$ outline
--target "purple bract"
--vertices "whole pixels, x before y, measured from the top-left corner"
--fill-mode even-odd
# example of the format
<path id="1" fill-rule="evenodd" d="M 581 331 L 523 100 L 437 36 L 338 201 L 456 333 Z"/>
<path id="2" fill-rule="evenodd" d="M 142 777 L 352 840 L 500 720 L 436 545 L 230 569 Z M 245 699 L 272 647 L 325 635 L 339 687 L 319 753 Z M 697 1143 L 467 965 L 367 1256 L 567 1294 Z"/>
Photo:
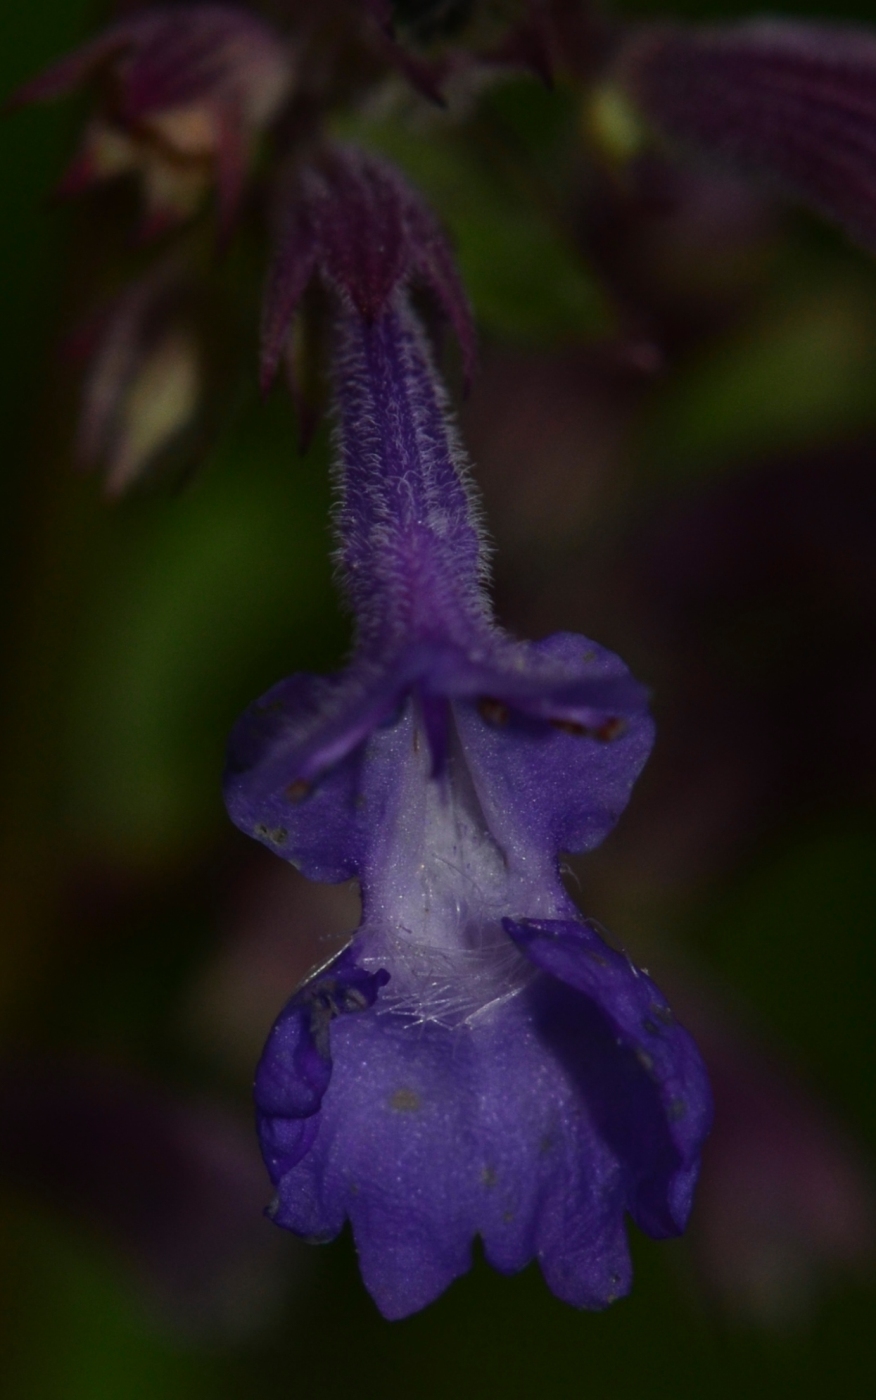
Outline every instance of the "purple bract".
<path id="1" fill-rule="evenodd" d="M 560 881 L 558 853 L 595 847 L 619 817 L 653 741 L 644 692 L 617 657 L 582 637 L 561 634 L 533 644 L 514 641 L 495 625 L 486 596 L 484 547 L 462 461 L 426 341 L 408 306 L 404 282 L 424 265 L 413 219 L 365 197 L 382 234 L 374 260 L 359 255 L 373 229 L 349 218 L 343 179 L 339 204 L 321 217 L 336 237 L 302 249 L 308 276 L 317 260 L 336 300 L 335 380 L 339 436 L 338 562 L 358 626 L 354 653 L 344 673 L 326 678 L 297 675 L 276 685 L 240 719 L 231 738 L 225 796 L 234 821 L 316 880 L 359 879 L 364 917 L 350 947 L 297 991 L 274 1027 L 257 1073 L 255 1093 L 262 1147 L 276 1190 L 272 1218 L 309 1239 L 330 1240 L 350 1219 L 366 1284 L 386 1317 L 399 1317 L 424 1306 L 469 1266 L 476 1234 L 495 1268 L 512 1273 L 537 1257 L 553 1292 L 579 1306 L 603 1307 L 630 1286 L 624 1212 L 655 1236 L 677 1233 L 685 1224 L 711 1104 L 701 1060 L 653 983 L 584 922 Z M 384 170 L 357 156 L 349 166 L 360 189 Z M 285 250 L 285 276 L 301 290 L 305 275 Z M 405 187 L 396 211 L 416 200 Z"/>
<path id="2" fill-rule="evenodd" d="M 307 284 L 319 267 L 334 287 L 349 299 L 368 323 L 383 309 L 392 291 L 401 283 L 416 281 L 429 290 L 451 323 L 461 345 L 467 375 L 474 367 L 475 343 L 470 311 L 449 247 L 434 215 L 391 165 L 354 149 L 329 148 L 302 170 L 287 192 L 280 214 L 281 231 L 264 306 L 262 345 L 262 387 L 267 388 L 273 379 L 289 335 L 291 323 Z"/>

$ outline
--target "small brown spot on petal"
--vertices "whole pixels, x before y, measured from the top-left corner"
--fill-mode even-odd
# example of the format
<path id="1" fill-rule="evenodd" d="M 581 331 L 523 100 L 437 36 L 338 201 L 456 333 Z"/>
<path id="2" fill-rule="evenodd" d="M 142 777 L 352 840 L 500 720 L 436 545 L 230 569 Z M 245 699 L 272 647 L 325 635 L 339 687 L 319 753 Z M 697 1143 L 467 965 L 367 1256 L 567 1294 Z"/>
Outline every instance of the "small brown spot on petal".
<path id="1" fill-rule="evenodd" d="M 612 717 L 607 720 L 597 728 L 592 731 L 595 738 L 601 742 L 610 742 L 621 736 L 626 731 L 626 724 L 624 720 L 619 717 Z"/>
<path id="2" fill-rule="evenodd" d="M 311 784 L 303 779 L 297 779 L 290 784 L 286 790 L 286 795 L 290 802 L 297 804 L 303 801 L 309 794 L 311 790 Z"/>
<path id="3" fill-rule="evenodd" d="M 589 727 L 575 721 L 564 719 L 554 719 L 550 721 L 552 727 L 562 732 L 578 737 L 589 737 L 604 743 L 611 742 L 625 732 L 626 724 L 624 720 L 618 717 L 611 717 L 596 727 Z"/>
<path id="4" fill-rule="evenodd" d="M 562 732 L 578 737 L 585 736 L 591 733 L 583 724 L 571 720 L 555 719 L 550 721 L 552 727 Z"/>
<path id="5" fill-rule="evenodd" d="M 501 727 L 508 723 L 510 716 L 509 707 L 502 702 L 492 697 L 482 697 L 478 702 L 478 710 L 482 718 L 488 723 L 497 727 Z"/>
<path id="6" fill-rule="evenodd" d="M 418 1111 L 421 1106 L 421 1099 L 419 1094 L 411 1088 L 402 1087 L 393 1092 L 389 1100 L 389 1105 L 395 1112 L 409 1113 Z"/>

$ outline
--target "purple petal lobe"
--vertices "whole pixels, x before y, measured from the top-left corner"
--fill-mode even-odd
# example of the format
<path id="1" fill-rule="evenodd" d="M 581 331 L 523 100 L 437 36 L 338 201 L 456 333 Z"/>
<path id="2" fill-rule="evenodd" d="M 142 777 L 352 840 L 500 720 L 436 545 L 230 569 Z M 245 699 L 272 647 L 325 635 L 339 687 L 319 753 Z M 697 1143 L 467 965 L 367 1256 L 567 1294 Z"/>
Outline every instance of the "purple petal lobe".
<path id="1" fill-rule="evenodd" d="M 490 1263 L 510 1274 L 537 1257 L 553 1292 L 580 1307 L 602 1307 L 627 1290 L 631 1276 L 622 1216 L 628 1208 L 642 1228 L 657 1237 L 679 1232 L 689 1209 L 696 1159 L 709 1123 L 710 1101 L 699 1056 L 651 981 L 601 941 L 589 927 L 562 921 L 506 921 L 506 927 L 540 971 L 518 995 L 453 1028 L 430 1023 L 415 1026 L 378 1001 L 369 1013 L 336 1021 L 332 1028 L 333 1070 L 307 1150 L 276 1176 L 276 1222 L 315 1239 L 332 1238 L 350 1218 L 366 1283 L 385 1315 L 398 1318 L 425 1305 L 469 1266 L 472 1239 L 480 1234 Z M 265 1152 L 274 1150 L 269 1117 L 261 1127 Z"/>
<path id="2" fill-rule="evenodd" d="M 876 246 L 876 36 L 872 31 L 832 25 L 803 24 L 773 20 L 704 28 L 643 28 L 621 59 L 621 75 L 653 121 L 671 136 L 729 161 L 743 171 L 763 174 L 839 224 L 865 245 Z"/>
<path id="3" fill-rule="evenodd" d="M 606 1029 L 601 1035 L 595 1024 L 586 1031 L 580 1005 L 566 1020 L 554 1014 L 549 1032 L 561 1043 L 568 1037 L 588 1036 L 591 1046 L 588 1077 L 599 1102 L 600 1127 L 626 1164 L 628 1207 L 641 1228 L 658 1237 L 681 1232 L 689 1214 L 702 1144 L 711 1123 L 711 1099 L 703 1062 L 690 1035 L 676 1023 L 669 1006 L 651 979 L 621 954 L 610 948 L 587 922 L 504 919 L 503 927 L 536 966 L 585 996 L 602 1017 Z"/>
<path id="4" fill-rule="evenodd" d="M 309 737 L 322 731 L 323 711 L 334 703 L 337 684 L 329 679 L 297 674 L 277 684 L 241 716 L 230 735 L 224 787 L 226 805 L 235 825 L 296 865 L 308 878 L 329 882 L 342 881 L 357 873 L 362 841 L 359 800 L 361 785 L 361 753 L 339 762 L 317 784 L 302 776 L 296 741 L 304 748 Z"/>
<path id="5" fill-rule="evenodd" d="M 647 706 L 648 692 L 616 657 L 576 634 L 557 634 L 537 644 L 504 643 L 499 636 L 486 656 L 448 649 L 437 653 L 430 671 L 434 688 L 462 699 L 493 694 L 527 717 L 566 725 L 569 732 L 591 732 L 593 737 L 612 737 L 617 726 L 605 727 L 611 719 L 643 714 Z"/>
<path id="6" fill-rule="evenodd" d="M 455 704 L 457 722 L 476 788 L 493 832 L 505 847 L 534 843 L 545 849 L 578 852 L 594 848 L 613 827 L 624 808 L 653 743 L 653 723 L 644 708 L 645 690 L 634 682 L 618 657 L 585 638 L 563 633 L 523 648 L 517 672 L 504 681 L 494 677 L 491 690 L 474 702 Z M 612 710 L 576 711 L 577 720 L 568 719 L 569 708 L 556 698 L 571 691 L 576 673 L 583 695 L 589 685 L 593 700 L 599 684 L 617 687 L 611 698 L 623 702 Z M 524 713 L 523 703 L 536 711 L 537 717 Z M 544 689 L 540 696 L 534 683 L 538 676 Z M 525 700 L 520 693 L 527 684 L 531 688 Z M 552 686 L 545 681 L 555 667 Z"/>
<path id="7" fill-rule="evenodd" d="M 373 1005 L 379 990 L 389 979 L 389 973 L 382 969 L 370 974 L 358 966 L 348 948 L 324 971 L 309 980 L 292 998 L 275 1023 L 256 1072 L 254 1096 L 265 1151 L 272 1177 L 276 1182 L 308 1149 L 316 1131 L 301 1124 L 298 1120 L 307 1120 L 318 1111 L 331 1078 L 330 1026 L 337 1017 L 363 1011 Z"/>

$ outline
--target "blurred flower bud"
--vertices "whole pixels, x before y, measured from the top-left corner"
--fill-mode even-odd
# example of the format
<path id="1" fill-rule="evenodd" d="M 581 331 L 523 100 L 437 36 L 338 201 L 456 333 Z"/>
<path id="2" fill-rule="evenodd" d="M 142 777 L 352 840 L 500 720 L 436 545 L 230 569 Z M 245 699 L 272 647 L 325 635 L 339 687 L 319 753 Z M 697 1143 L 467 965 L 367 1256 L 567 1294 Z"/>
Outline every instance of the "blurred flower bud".
<path id="1" fill-rule="evenodd" d="M 228 6 L 207 4 L 142 10 L 126 17 L 18 89 L 10 101 L 15 106 L 62 96 L 95 77 L 104 79 L 99 113 L 87 127 L 83 144 L 62 182 L 62 192 L 73 194 L 91 185 L 122 174 L 136 173 L 141 177 L 145 208 L 144 236 L 150 236 L 191 216 L 200 206 L 210 186 L 216 182 L 221 223 L 227 227 L 240 202 L 254 138 L 276 117 L 294 78 L 292 52 L 276 32 L 252 13 Z"/>
<path id="2" fill-rule="evenodd" d="M 163 265 L 122 293 L 104 321 L 85 381 L 79 429 L 79 455 L 88 467 L 102 460 L 106 473 L 106 489 L 110 496 L 120 496 L 172 445 L 194 424 L 200 408 L 204 377 L 201 356 L 194 330 L 181 313 L 181 276 L 176 266 Z"/>
<path id="3" fill-rule="evenodd" d="M 603 157 L 612 163 L 624 163 L 638 154 L 645 144 L 646 134 L 639 114 L 622 89 L 616 83 L 606 82 L 595 85 L 587 92 L 581 116 L 584 134 Z"/>

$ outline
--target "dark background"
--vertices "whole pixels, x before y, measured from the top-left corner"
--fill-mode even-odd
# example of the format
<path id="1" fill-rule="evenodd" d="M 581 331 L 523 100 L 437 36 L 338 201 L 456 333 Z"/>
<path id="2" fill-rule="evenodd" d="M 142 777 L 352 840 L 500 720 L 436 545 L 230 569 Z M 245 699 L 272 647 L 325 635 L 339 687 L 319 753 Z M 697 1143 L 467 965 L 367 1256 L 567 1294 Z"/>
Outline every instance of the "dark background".
<path id="1" fill-rule="evenodd" d="M 518 79 L 495 97 L 486 130 L 529 152 L 547 190 L 561 180 L 581 238 L 574 251 L 519 183 L 495 179 L 427 121 L 350 118 L 350 132 L 391 152 L 426 189 L 452 230 L 483 333 L 482 369 L 460 413 L 497 545 L 496 596 L 501 619 L 530 636 L 572 626 L 619 650 L 652 689 L 661 738 L 629 812 L 602 851 L 570 872 L 583 904 L 662 981 L 713 1060 L 721 1112 L 689 1239 L 662 1245 L 635 1236 L 634 1294 L 602 1315 L 579 1315 L 549 1295 L 535 1266 L 509 1281 L 481 1263 L 421 1316 L 387 1325 L 363 1292 L 349 1239 L 316 1251 L 282 1235 L 259 1216 L 268 1194 L 249 1121 L 248 1079 L 264 1033 L 327 930 L 353 926 L 354 894 L 313 892 L 228 826 L 219 794 L 224 738 L 239 708 L 284 673 L 336 665 L 349 635 L 330 583 L 326 429 L 300 457 L 293 410 L 281 392 L 260 405 L 251 371 L 231 397 L 198 475 L 166 480 L 108 506 L 96 478 L 73 470 L 76 376 L 62 350 L 100 260 L 100 205 L 86 213 L 48 200 L 86 108 L 80 100 L 16 113 L 0 129 L 3 474 L 0 488 L 2 681 L 0 912 L 0 1301 L 3 1393 L 18 1400 L 133 1400 L 274 1395 L 588 1397 L 861 1396 L 875 1368 L 871 1185 L 876 1128 L 873 947 L 876 928 L 876 263 L 835 233 L 769 195 L 697 168 L 607 190 L 570 151 L 591 129 L 578 95 Z M 90 32 L 102 17 L 91 4 L 5 5 L 0 86 L 4 93 Z M 630 307 L 647 354 L 618 353 L 615 298 Z M 678 0 L 671 13 L 695 19 L 750 13 L 747 7 Z M 844 3 L 843 16 L 876 22 L 873 5 Z M 818 5 L 771 5 L 771 12 L 825 15 Z M 668 5 L 629 4 L 624 15 L 664 15 Z M 246 261 L 227 276 L 248 287 Z"/>

